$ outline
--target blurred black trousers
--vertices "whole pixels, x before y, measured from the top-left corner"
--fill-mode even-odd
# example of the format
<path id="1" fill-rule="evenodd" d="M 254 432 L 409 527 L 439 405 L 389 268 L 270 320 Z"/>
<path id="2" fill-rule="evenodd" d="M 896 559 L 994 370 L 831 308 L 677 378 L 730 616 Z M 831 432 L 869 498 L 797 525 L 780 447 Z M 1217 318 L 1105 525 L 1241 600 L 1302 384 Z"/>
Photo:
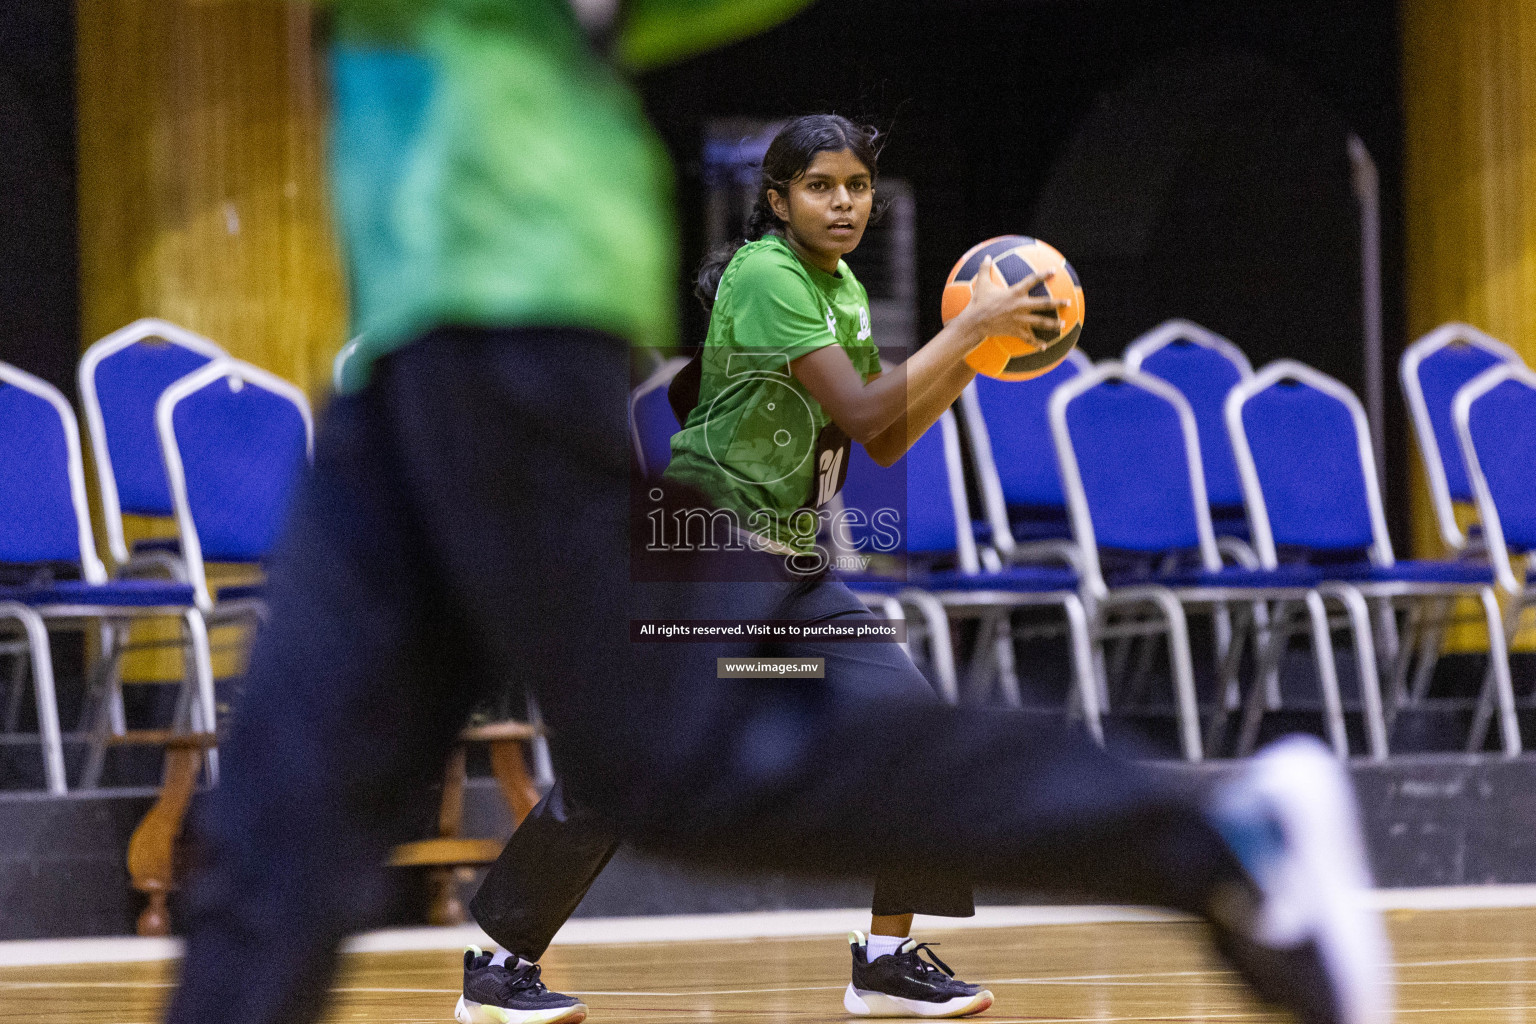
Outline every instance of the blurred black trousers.
<path id="1" fill-rule="evenodd" d="M 475 920 L 500 947 L 537 961 L 611 858 L 623 838 L 614 823 L 604 815 L 569 801 L 558 783 L 520 825 L 486 875 L 470 906 Z M 832 700 L 936 702 L 939 696 L 897 643 L 841 642 L 818 639 L 774 645 L 772 656 L 823 660 L 825 679 L 798 681 L 797 685 L 827 689 Z M 736 589 L 756 588 L 767 618 L 804 623 L 837 623 L 844 626 L 875 620 L 865 606 L 845 585 L 825 575 L 799 583 L 759 581 L 738 583 Z M 966 918 L 975 912 L 971 889 L 964 879 L 930 872 L 886 873 L 877 876 L 870 911 L 876 915 L 921 914 Z M 888 788 L 906 785 L 904 772 L 879 782 Z M 825 770 L 841 771 L 841 765 L 833 760 Z"/>
<path id="2" fill-rule="evenodd" d="M 755 654 L 750 645 L 629 642 L 630 618 L 768 618 L 760 589 L 721 581 L 683 585 L 629 583 L 628 351 L 619 341 L 588 330 L 438 330 L 381 362 L 363 394 L 331 403 L 270 575 L 271 619 L 259 638 L 223 751 L 221 783 L 194 822 L 194 865 L 187 887 L 186 960 L 167 1018 L 177 1024 L 302 1024 L 319 1014 L 342 936 L 378 917 L 388 848 L 406 836 L 402 804 L 435 778 L 471 708 L 507 679 L 520 679 L 536 693 L 551 731 L 552 754 L 569 798 L 606 816 L 635 845 L 710 863 L 855 875 L 922 870 L 1033 890 L 1202 911 L 1214 887 L 1240 871 L 1192 797 L 1148 770 L 1105 755 L 1078 734 L 1021 714 L 920 702 L 859 700 L 794 682 L 716 680 L 716 657 Z"/>

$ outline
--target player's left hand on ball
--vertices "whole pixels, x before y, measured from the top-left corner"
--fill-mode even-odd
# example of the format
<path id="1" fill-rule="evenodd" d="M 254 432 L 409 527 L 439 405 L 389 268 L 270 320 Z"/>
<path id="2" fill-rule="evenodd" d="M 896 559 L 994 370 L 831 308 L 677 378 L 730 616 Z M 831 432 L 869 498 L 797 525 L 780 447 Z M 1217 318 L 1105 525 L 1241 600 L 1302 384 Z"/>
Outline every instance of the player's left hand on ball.
<path id="1" fill-rule="evenodd" d="M 1011 286 L 999 284 L 991 274 L 991 260 L 988 256 L 973 282 L 973 298 L 966 311 L 973 311 L 984 335 L 1006 335 L 1030 337 L 1036 328 L 1048 332 L 1059 332 L 1061 325 L 1054 312 L 1070 303 L 1060 300 L 1048 295 L 1039 296 L 1029 295 L 1030 291 L 1056 273 L 1056 269 L 1034 272 Z"/>

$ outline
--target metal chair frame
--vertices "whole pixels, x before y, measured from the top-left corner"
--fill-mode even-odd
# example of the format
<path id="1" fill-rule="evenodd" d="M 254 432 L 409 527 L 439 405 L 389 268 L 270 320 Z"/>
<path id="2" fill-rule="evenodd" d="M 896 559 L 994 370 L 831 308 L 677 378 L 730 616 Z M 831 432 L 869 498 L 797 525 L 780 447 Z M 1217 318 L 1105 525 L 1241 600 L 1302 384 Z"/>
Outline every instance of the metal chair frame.
<path id="1" fill-rule="evenodd" d="M 301 390 L 282 378 L 243 361 L 226 357 L 214 361 L 175 382 L 160 397 L 156 406 L 155 418 L 188 579 L 194 589 L 197 605 L 210 620 L 263 614 L 261 602 L 252 599 L 219 602 L 209 588 L 202 546 L 189 500 L 186 474 L 174 426 L 174 410 L 181 401 L 220 381 L 256 386 L 288 401 L 300 415 L 305 428 L 307 460 L 312 462 L 314 446 L 314 421 L 307 398 Z"/>
<path id="2" fill-rule="evenodd" d="M 50 794 L 61 795 L 67 791 L 62 751 L 64 736 L 60 728 L 50 660 L 49 626 L 76 626 L 92 622 L 99 624 L 103 650 L 87 686 L 101 697 L 96 709 L 97 725 L 69 739 L 93 741 L 94 747 L 83 777 L 87 789 L 94 785 L 104 751 L 106 734 L 121 736 L 126 732 L 118 671 L 123 646 L 118 641 L 129 622 L 139 618 L 180 618 L 187 661 L 178 705 L 189 713 L 191 729 L 211 728 L 214 711 L 211 660 L 205 619 L 196 605 L 165 604 L 145 606 L 87 602 L 72 604 L 29 604 L 10 600 L 0 606 L 0 615 L 21 623 L 32 663 L 47 786 Z M 88 586 L 103 586 L 109 583 L 108 573 L 96 552 L 86 493 L 82 450 L 76 417 L 66 398 L 50 384 L 12 366 L 0 362 L 0 380 L 47 401 L 58 413 L 66 442 L 67 470 L 76 523 L 82 579 Z"/>
<path id="3" fill-rule="evenodd" d="M 931 589 L 922 585 L 920 576 L 911 587 L 903 589 L 897 597 L 920 611 L 935 646 L 949 650 L 949 617 L 980 617 L 984 634 L 977 647 L 978 654 L 990 648 L 995 658 L 1012 659 L 1012 636 L 1000 636 L 999 622 L 1005 622 L 1016 609 L 1032 607 L 1060 607 L 1067 619 L 1067 635 L 1075 680 L 1074 701 L 1068 713 L 1081 711 L 1088 731 L 1097 742 L 1104 742 L 1096 682 L 1091 658 L 1087 614 L 1078 592 L 1069 589 L 1029 592 L 1004 589 Z M 946 411 L 935 426 L 941 431 L 946 470 L 946 484 L 954 516 L 957 558 L 961 574 L 984 581 L 991 571 L 984 568 L 973 533 L 965 488 L 958 428 L 953 411 Z M 942 683 L 945 698 L 954 704 L 961 696 L 950 665 L 951 679 Z M 1007 673 L 1003 673 L 1005 701 L 1014 706 L 1022 705 L 1022 696 L 1016 686 L 1010 690 L 1006 684 Z M 860 591 L 855 582 L 849 587 L 867 603 L 882 601 L 887 595 Z M 944 664 L 936 658 L 936 666 L 943 672 Z"/>
<path id="4" fill-rule="evenodd" d="M 135 321 L 93 343 L 83 355 L 77 369 L 77 380 L 101 496 L 109 552 L 119 571 L 135 571 L 142 568 L 156 568 L 169 572 L 173 578 L 181 579 L 180 560 L 166 552 L 149 551 L 131 552 L 126 543 L 116 477 L 112 463 L 105 420 L 98 394 L 96 376 L 102 362 L 125 349 L 151 339 L 157 339 L 215 360 L 228 356 L 214 341 L 165 320 L 146 318 Z"/>
<path id="5" fill-rule="evenodd" d="M 1454 507 L 1444 463 L 1419 374 L 1420 364 L 1437 352 L 1451 345 L 1465 345 L 1483 350 L 1505 362 L 1523 366 L 1523 360 L 1512 347 L 1465 323 L 1453 322 L 1439 326 L 1408 345 L 1399 363 L 1399 377 L 1429 487 L 1432 505 L 1442 541 L 1451 552 L 1461 552 L 1472 542 L 1456 521 Z"/>
<path id="6" fill-rule="evenodd" d="M 1467 595 L 1480 601 L 1493 639 L 1486 687 L 1498 693 L 1501 703 L 1510 691 L 1508 662 L 1502 638 L 1497 602 L 1491 585 L 1397 581 L 1328 580 L 1321 590 L 1334 593 L 1344 606 L 1354 636 L 1363 702 L 1381 706 L 1380 682 L 1370 640 L 1371 623 L 1365 602 L 1376 600 L 1390 609 L 1407 608 L 1409 637 L 1398 645 L 1389 688 L 1391 707 L 1378 713 L 1367 707 L 1373 746 L 1380 728 L 1381 757 L 1386 756 L 1386 727 L 1405 702 L 1402 684 L 1416 645 L 1421 653 L 1420 671 L 1427 683 L 1437 651 L 1415 643 L 1415 633 L 1424 626 L 1423 612 L 1426 602 L 1436 606 Z M 1366 554 L 1371 565 L 1388 570 L 1397 563 L 1386 524 L 1368 418 L 1362 403 L 1352 390 L 1330 376 L 1295 360 L 1279 360 L 1264 367 L 1254 378 L 1233 389 L 1226 406 L 1227 423 L 1244 488 L 1254 545 L 1264 567 L 1278 565 L 1278 554 L 1258 471 L 1242 418 L 1243 407 L 1252 397 L 1285 380 L 1295 380 L 1339 402 L 1350 415 L 1368 509 L 1372 540 Z M 1512 715 L 1507 719 L 1504 737 L 1506 752 L 1519 750 L 1518 732 L 1511 733 Z"/>
<path id="7" fill-rule="evenodd" d="M 1524 611 L 1536 602 L 1536 593 L 1516 572 L 1497 505 L 1494 500 L 1470 428 L 1471 408 L 1479 399 L 1504 382 L 1512 381 L 1536 391 L 1536 374 L 1522 363 L 1509 362 L 1490 368 L 1459 389 L 1453 403 L 1452 417 L 1482 526 L 1488 555 L 1499 587 L 1508 599 L 1499 634 L 1507 655 L 1508 644 L 1516 634 Z M 1511 680 L 1508 691 L 1501 687 L 1495 694 L 1504 733 L 1505 754 L 1518 754 L 1521 749 Z M 1485 723 L 1489 710 L 1488 700 L 1480 700 L 1474 728 Z M 1491 641 L 1495 631 L 1490 627 Z"/>
<path id="8" fill-rule="evenodd" d="M 1083 565 L 1083 593 L 1090 610 L 1096 662 L 1102 666 L 1102 641 L 1120 633 L 1158 628 L 1150 622 L 1116 628 L 1109 624 L 1109 612 L 1117 608 L 1151 608 L 1162 621 L 1161 631 L 1168 636 L 1181 747 L 1186 760 L 1200 761 L 1204 754 L 1188 636 L 1187 609 L 1214 612 L 1223 605 L 1248 606 L 1258 602 L 1273 603 L 1267 635 L 1257 638 L 1258 679 L 1263 679 L 1285 643 L 1298 629 L 1290 620 L 1293 607 L 1306 609 L 1322 691 L 1329 739 L 1339 757 L 1348 756 L 1348 745 L 1323 596 L 1316 588 L 1293 586 L 1162 585 L 1155 582 L 1110 587 L 1103 573 L 1092 515 L 1067 417 L 1069 407 L 1076 398 L 1107 381 L 1118 380 L 1165 400 L 1175 409 L 1180 423 L 1202 570 L 1215 573 L 1223 568 L 1222 556 L 1215 539 L 1206 494 L 1196 423 L 1190 404 L 1176 388 L 1157 377 L 1131 371 L 1118 362 L 1106 362 L 1056 389 L 1051 401 L 1051 423 L 1075 538 Z M 1219 703 L 1212 720 L 1212 734 L 1236 703 L 1238 659 L 1245 641 L 1240 630 L 1222 666 Z M 1257 727 L 1251 710 L 1245 717 L 1244 744 L 1250 746 Z M 1250 689 L 1250 709 L 1260 706 L 1255 700 L 1262 687 Z"/>

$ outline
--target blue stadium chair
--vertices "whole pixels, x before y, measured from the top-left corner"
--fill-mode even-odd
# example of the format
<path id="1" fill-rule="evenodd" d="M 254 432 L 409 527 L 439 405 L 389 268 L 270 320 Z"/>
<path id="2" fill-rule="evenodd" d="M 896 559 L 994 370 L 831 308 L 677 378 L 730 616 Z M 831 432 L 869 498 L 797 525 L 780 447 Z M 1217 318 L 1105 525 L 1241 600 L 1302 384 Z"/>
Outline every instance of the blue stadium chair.
<path id="1" fill-rule="evenodd" d="M 77 370 L 77 380 L 98 479 L 110 556 L 118 569 L 158 567 L 180 577 L 180 566 L 172 545 L 165 542 L 141 542 L 131 553 L 125 540 L 123 514 L 169 518 L 172 509 L 154 424 L 155 403 L 169 384 L 226 353 L 212 341 L 161 319 L 141 319 L 95 342 L 85 351 Z"/>
<path id="2" fill-rule="evenodd" d="M 101 629 L 102 651 L 90 689 L 100 696 L 89 738 L 99 741 L 85 775 L 92 786 L 109 732 L 115 741 L 132 742 L 124 726 L 116 670 L 126 625 L 134 619 L 152 617 L 180 619 L 187 650 L 187 671 L 182 688 L 182 703 L 189 708 L 192 729 L 211 728 L 214 705 L 206 626 L 188 584 L 153 580 L 111 580 L 97 555 L 90 525 L 80 440 L 75 416 L 66 399 L 51 384 L 0 362 L 0 559 L 16 577 L 0 588 L 0 615 L 21 624 L 32 665 L 47 789 L 61 795 L 66 789 L 63 742 L 51 676 L 48 625 L 78 630 L 94 624 Z"/>
<path id="3" fill-rule="evenodd" d="M 1223 410 L 1226 396 L 1235 385 L 1254 376 L 1252 366 L 1245 354 L 1233 342 L 1188 320 L 1168 320 L 1134 340 L 1125 350 L 1123 362 L 1130 371 L 1150 374 L 1171 383 L 1188 400 L 1195 415 L 1213 524 L 1218 536 L 1247 538 L 1247 526 L 1242 491 L 1226 430 Z"/>
<path id="4" fill-rule="evenodd" d="M 1225 426 L 1224 401 L 1233 386 L 1253 376 L 1252 365 L 1241 349 L 1223 336 L 1187 320 L 1171 319 L 1138 337 L 1125 349 L 1124 362 L 1129 370 L 1157 376 L 1176 387 L 1188 400 L 1195 415 L 1214 529 L 1221 552 L 1247 566 L 1257 566 L 1257 559 L 1247 542 L 1248 528 L 1241 487 Z M 1216 614 L 1216 654 L 1219 661 L 1225 658 L 1231 639 L 1230 611 L 1218 608 Z M 1279 706 L 1279 679 L 1277 670 L 1265 682 L 1267 702 L 1272 709 Z M 1262 603 L 1253 608 L 1260 630 L 1267 625 L 1267 610 Z"/>
<path id="5" fill-rule="evenodd" d="M 1223 565 L 1211 522 L 1196 422 L 1188 402 L 1176 388 L 1159 378 L 1130 372 L 1120 363 L 1103 363 L 1056 390 L 1050 405 L 1051 427 L 1083 571 L 1083 591 L 1090 605 L 1096 655 L 1105 638 L 1156 631 L 1168 635 L 1181 746 L 1190 761 L 1203 757 L 1198 705 L 1189 650 L 1186 609 L 1209 611 L 1229 603 L 1246 608 L 1259 601 L 1274 603 L 1267 631 L 1257 633 L 1260 681 L 1294 631 L 1291 613 L 1304 608 L 1310 628 L 1330 742 L 1342 758 L 1348 747 L 1323 594 L 1319 592 L 1320 573 L 1307 567 L 1263 568 Z M 1237 661 L 1244 644 L 1235 640 L 1220 677 L 1210 735 L 1221 731 L 1238 700 Z M 1257 731 L 1262 685 L 1251 686 L 1240 750 L 1250 747 Z M 1152 609 L 1158 618 L 1111 626 L 1107 614 L 1114 609 Z"/>
<path id="6" fill-rule="evenodd" d="M 1447 322 L 1406 347 L 1399 365 L 1399 378 L 1423 464 L 1440 535 L 1448 551 L 1461 552 L 1469 546 L 1469 538 L 1455 519 L 1454 503 L 1474 501 L 1452 420 L 1452 402 L 1461 387 L 1490 367 L 1503 364 L 1524 365 L 1516 351 L 1470 325 Z"/>
<path id="7" fill-rule="evenodd" d="M 935 646 L 948 652 L 948 617 L 980 617 L 984 631 L 976 650 L 998 660 L 989 663 L 1003 681 L 1005 701 L 1017 706 L 1023 695 L 1007 686 L 1010 675 L 997 664 L 1012 660 L 1011 636 L 1001 628 L 1016 609 L 1027 607 L 1060 607 L 1065 614 L 1074 678 L 1074 711 L 1080 711 L 1091 734 L 1102 743 L 1097 687 L 1091 660 L 1085 609 L 1076 591 L 1077 575 L 1070 569 L 1030 566 L 983 569 L 973 531 L 964 483 L 958 429 L 952 412 L 946 412 L 893 467 L 881 468 L 855 444 L 832 531 L 837 550 L 890 556 L 902 561 L 905 572 L 884 576 L 869 572 L 842 574 L 852 589 L 873 605 L 894 596 L 919 608 Z M 940 683 L 946 700 L 958 700 L 958 684 L 953 677 Z M 971 673 L 973 684 L 984 678 L 979 667 Z"/>
<path id="8" fill-rule="evenodd" d="M 1495 576 L 1509 599 L 1502 634 L 1506 639 L 1515 636 L 1524 612 L 1536 599 L 1527 574 L 1523 577 L 1515 571 L 1514 558 L 1528 558 L 1536 546 L 1536 456 L 1536 374 L 1521 364 L 1506 362 L 1486 370 L 1460 389 L 1452 405 L 1452 419 Z M 1497 695 L 1501 720 L 1507 723 L 1513 716 L 1513 695 L 1500 690 Z M 1488 714 L 1488 701 L 1481 701 L 1476 725 Z M 1505 736 L 1505 751 L 1519 751 Z"/>
<path id="9" fill-rule="evenodd" d="M 683 357 L 674 357 L 663 364 L 631 393 L 628 412 L 631 440 L 642 475 L 646 477 L 658 476 L 668 467 L 671 457 L 670 439 L 681 428 L 668 399 L 668 388 L 674 376 L 689 360 Z"/>
<path id="10" fill-rule="evenodd" d="M 1071 555 L 1070 530 L 1050 436 L 1047 407 L 1053 389 L 1091 368 L 1093 362 L 1079 350 L 1074 350 L 1055 370 L 1027 382 L 1005 382 L 980 376 L 963 391 L 959 402 L 987 521 L 977 534 L 996 549 L 1004 562 L 1058 561 Z"/>
<path id="11" fill-rule="evenodd" d="M 260 614 L 260 587 L 255 585 L 224 587 L 215 594 L 208 585 L 207 562 L 259 564 L 277 540 L 295 484 L 313 452 L 313 418 L 304 392 L 277 376 L 235 359 L 220 359 L 205 366 L 168 387 L 157 402 L 155 420 L 181 546 L 197 605 L 211 619 Z"/>
<path id="12" fill-rule="evenodd" d="M 1410 609 L 1410 631 L 1423 627 L 1428 614 L 1443 617 L 1458 597 L 1473 597 L 1481 603 L 1492 642 L 1488 688 L 1503 701 L 1510 692 L 1509 671 L 1491 567 L 1463 561 L 1396 560 L 1387 531 L 1366 413 L 1357 396 L 1341 382 L 1299 362 L 1281 359 L 1234 389 L 1227 402 L 1226 417 L 1247 500 L 1255 547 L 1263 566 L 1300 562 L 1317 566 L 1328 583 L 1347 585 L 1339 592 L 1354 627 L 1363 700 L 1370 702 L 1378 686 L 1374 658 L 1368 659 L 1370 620 L 1364 600 L 1371 599 Z M 1401 645 L 1388 689 L 1393 712 L 1423 695 L 1408 695 L 1403 688 L 1413 643 Z M 1506 753 L 1519 753 L 1519 739 L 1510 702 L 1504 735 Z M 1430 666 L 1421 673 L 1426 681 L 1438 649 L 1420 650 Z"/>

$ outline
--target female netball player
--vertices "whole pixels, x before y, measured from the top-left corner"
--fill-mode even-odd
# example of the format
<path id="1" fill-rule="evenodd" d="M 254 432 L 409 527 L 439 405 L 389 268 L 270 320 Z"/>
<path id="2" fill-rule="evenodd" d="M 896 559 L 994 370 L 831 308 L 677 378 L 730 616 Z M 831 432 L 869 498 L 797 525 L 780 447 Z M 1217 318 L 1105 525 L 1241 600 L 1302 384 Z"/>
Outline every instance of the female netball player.
<path id="1" fill-rule="evenodd" d="M 670 342 L 674 250 L 669 165 L 619 67 L 656 67 L 785 20 L 805 0 L 528 0 L 495 4 L 453 0 L 331 0 L 332 176 L 360 345 L 317 432 L 314 468 L 295 499 L 266 591 L 272 616 L 256 642 L 218 785 L 196 816 L 186 900 L 186 954 L 169 1024 L 306 1024 L 320 1015 L 343 935 L 379 920 L 387 850 L 408 837 L 410 795 L 436 777 L 471 708 L 517 676 L 539 697 L 563 786 L 640 846 L 703 864 L 897 878 L 923 873 L 1117 902 L 1168 906 L 1207 918 L 1220 949 L 1264 997 L 1295 1010 L 1304 1024 L 1385 1024 L 1390 1018 L 1389 954 L 1377 917 L 1355 899 L 1366 877 L 1347 776 L 1317 744 L 1281 747 L 1241 768 L 1216 802 L 1100 750 L 1086 737 L 1016 712 L 894 699 L 903 665 L 878 678 L 878 700 L 829 653 L 827 686 L 716 679 L 716 657 L 761 654 L 755 643 L 631 644 L 627 620 L 770 617 L 759 587 L 702 585 L 647 589 L 629 577 L 628 346 Z M 933 416 L 969 377 L 955 360 L 985 323 L 1018 332 L 1035 315 L 1015 293 L 982 295 L 974 312 L 885 377 L 843 366 L 847 308 L 840 292 L 827 329 L 838 345 L 791 344 L 794 384 L 843 430 L 886 459 Z M 743 254 L 720 284 L 720 328 L 781 240 L 815 284 L 845 273 L 828 256 L 856 238 L 866 218 L 861 174 L 822 173 L 857 137 L 815 152 L 801 175 L 771 181 L 778 236 Z M 816 580 L 779 589 L 790 614 L 804 615 L 810 595 L 834 612 L 842 589 Z M 822 301 L 774 287 L 758 293 L 793 326 Z M 474 973 L 533 994 L 537 964 Z M 502 1022 L 575 1018 L 554 1006 Z M 731 450 L 720 468 L 740 472 L 748 453 Z M 548 876 L 571 851 L 553 846 Z M 698 552 L 699 579 L 717 560 Z M 703 429 L 691 415 L 683 447 Z M 573 820 L 547 804 L 545 821 Z"/>
<path id="2" fill-rule="evenodd" d="M 787 557 L 784 581 L 735 584 L 772 591 L 761 603 L 785 620 L 812 621 L 869 615 L 845 585 L 822 573 L 798 578 L 794 570 L 816 541 L 816 508 L 837 493 L 850 442 L 862 443 L 876 461 L 887 465 L 900 458 L 975 376 L 962 359 L 985 335 L 1055 327 L 1053 299 L 1028 296 L 1038 277 L 1009 288 L 983 286 L 971 308 L 897 369 L 882 376 L 864 289 L 842 258 L 857 247 L 872 214 L 877 172 L 876 134 L 834 114 L 795 118 L 777 134 L 765 154 L 761 185 L 744 243 L 709 259 L 699 273 L 698 294 L 712 308 L 709 333 L 691 374 L 682 375 L 673 403 L 690 407 L 662 483 L 682 484 L 730 513 L 755 546 Z M 544 990 L 536 972 L 518 967 L 536 960 L 615 850 L 619 838 L 610 826 L 573 807 L 557 792 L 518 829 L 471 905 L 478 921 L 504 948 L 493 957 L 468 950 L 464 996 L 455 1012 L 464 1024 L 488 1023 L 485 1006 L 505 1013 L 546 1015 L 564 1006 L 576 1013 L 577 1000 Z M 991 992 L 959 980 L 924 946 L 908 938 L 913 913 L 970 917 L 973 907 L 968 883 L 937 873 L 928 877 L 878 878 L 869 934 L 852 933 L 852 976 L 843 1005 L 856 1015 L 957 1017 L 980 1012 L 992 1004 Z M 893 644 L 787 645 L 786 656 L 825 658 L 825 686 L 842 695 L 883 700 L 934 701 L 934 691 L 901 648 Z M 903 767 L 895 763 L 886 784 L 900 787 Z"/>

